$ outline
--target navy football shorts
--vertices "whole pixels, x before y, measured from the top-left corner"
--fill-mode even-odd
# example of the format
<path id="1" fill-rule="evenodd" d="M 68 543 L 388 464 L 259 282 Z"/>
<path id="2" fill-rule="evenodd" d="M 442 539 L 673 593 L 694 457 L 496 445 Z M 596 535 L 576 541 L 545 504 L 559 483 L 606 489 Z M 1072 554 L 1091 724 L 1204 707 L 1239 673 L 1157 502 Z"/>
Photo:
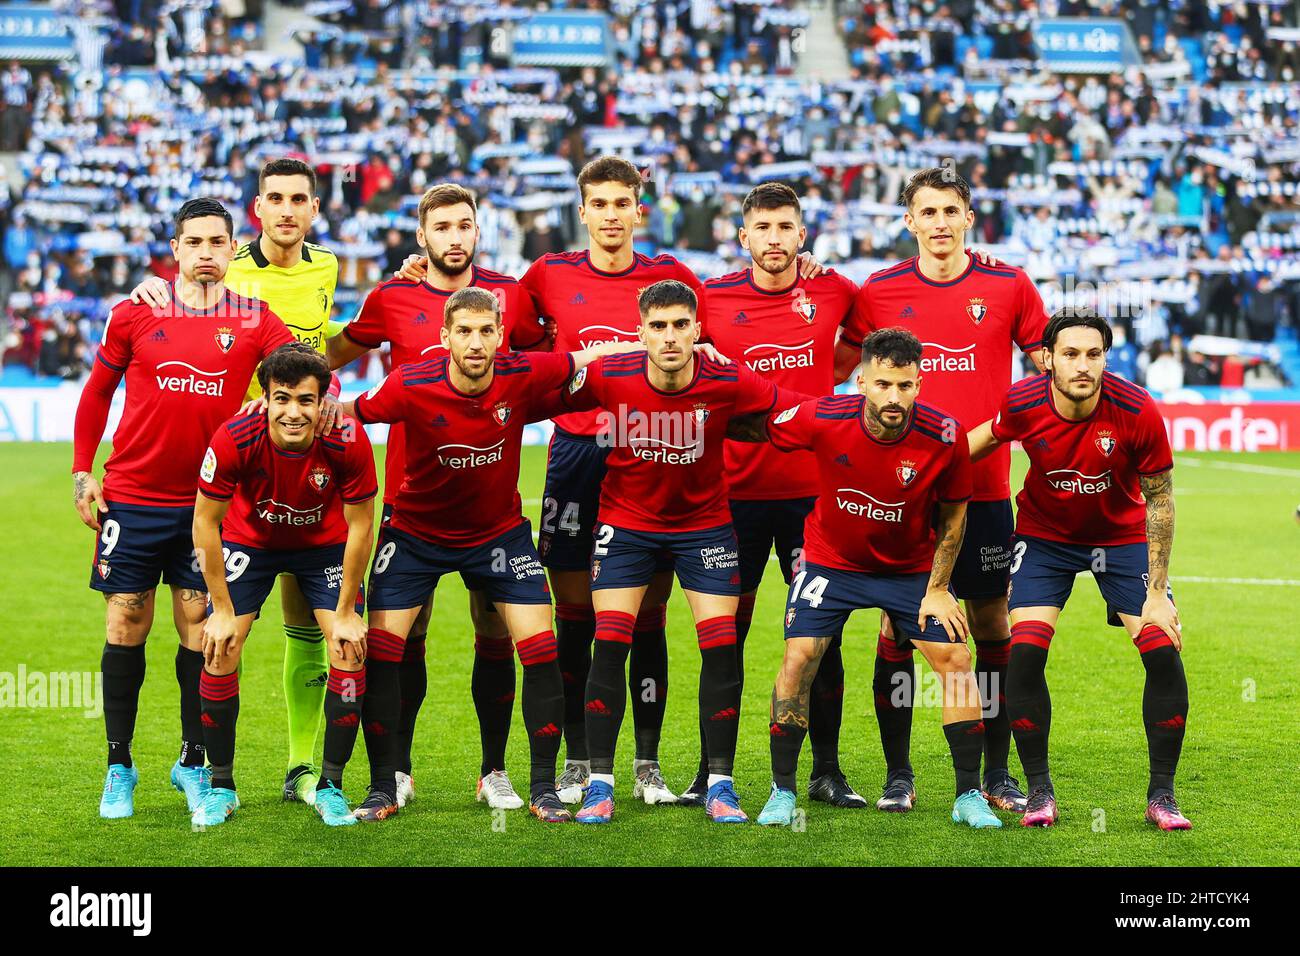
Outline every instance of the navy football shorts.
<path id="1" fill-rule="evenodd" d="M 785 637 L 836 637 L 842 635 L 843 627 L 853 611 L 868 608 L 877 608 L 887 613 L 894 624 L 894 640 L 900 648 L 910 641 L 950 642 L 948 635 L 936 618 L 927 619 L 924 631 L 918 627 L 918 616 L 930 576 L 929 572 L 886 575 L 842 570 L 806 562 L 791 582 L 785 618 Z"/>
<path id="2" fill-rule="evenodd" d="M 804 522 L 816 505 L 815 497 L 775 500 L 730 500 L 730 508 L 738 544 L 742 594 L 757 590 L 763 576 L 771 549 L 775 546 L 784 581 L 790 584 L 794 564 L 802 550 L 804 538 Z"/>
<path id="3" fill-rule="evenodd" d="M 138 593 L 156 588 L 160 579 L 170 586 L 206 591 L 206 587 L 195 556 L 192 535 L 194 508 L 115 504 L 108 501 L 108 511 L 100 516 L 101 529 L 97 537 L 89 584 L 90 588 L 105 593 Z"/>
<path id="4" fill-rule="evenodd" d="M 600 524 L 596 532 L 590 568 L 592 590 L 637 587 L 649 584 L 656 571 L 673 568 L 683 589 L 709 594 L 735 596 L 740 594 L 740 577 L 736 538 L 730 523 L 710 529 L 682 532 L 649 532 L 624 529 L 608 524 Z"/>
<path id="5" fill-rule="evenodd" d="M 964 600 L 1006 596 L 1010 576 L 1011 552 L 1014 522 L 1010 499 L 996 501 L 971 501 L 967 509 L 967 525 L 962 547 L 955 562 L 951 579 L 951 586 L 957 597 Z"/>
<path id="6" fill-rule="evenodd" d="M 437 545 L 389 526 L 382 526 L 372 566 L 367 596 L 371 610 L 391 610 L 421 607 L 431 597 L 440 576 L 457 571 L 469 590 L 486 592 L 488 599 L 497 604 L 550 604 L 550 595 L 545 575 L 532 540 L 531 524 L 525 519 L 516 527 L 483 544 L 458 548 Z"/>
<path id="7" fill-rule="evenodd" d="M 238 543 L 223 541 L 227 586 L 237 616 L 260 611 L 280 573 L 294 576 L 310 607 L 317 610 L 335 611 L 338 605 L 345 548 L 343 543 L 307 549 L 278 550 L 258 549 Z M 356 608 L 359 614 L 364 610 L 364 589 L 356 595 Z"/>
<path id="8" fill-rule="evenodd" d="M 1027 536 L 1017 536 L 1014 544 L 1011 577 L 1010 609 L 1044 606 L 1063 608 L 1069 598 L 1077 573 L 1090 570 L 1106 603 L 1108 624 L 1122 626 L 1119 614 L 1140 617 L 1148 589 L 1148 546 L 1144 542 L 1109 547 L 1073 545 Z M 1171 601 L 1173 597 L 1171 588 L 1168 592 Z"/>
<path id="9" fill-rule="evenodd" d="M 538 550 L 545 567 L 560 571 L 586 571 L 591 559 L 594 529 L 597 521 L 601 485 L 606 472 L 606 459 L 610 449 L 597 443 L 594 436 L 579 436 L 556 428 L 549 447 L 541 516 Z"/>

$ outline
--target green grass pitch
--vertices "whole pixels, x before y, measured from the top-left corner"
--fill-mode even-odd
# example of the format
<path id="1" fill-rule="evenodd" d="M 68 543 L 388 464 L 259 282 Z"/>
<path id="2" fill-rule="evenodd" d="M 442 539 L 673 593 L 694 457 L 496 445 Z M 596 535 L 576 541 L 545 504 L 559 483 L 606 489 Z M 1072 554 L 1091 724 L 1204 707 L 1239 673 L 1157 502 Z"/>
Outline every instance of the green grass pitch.
<path id="1" fill-rule="evenodd" d="M 909 816 L 831 809 L 799 799 L 807 821 L 801 832 L 709 824 L 700 810 L 638 805 L 630 800 L 631 712 L 620 743 L 617 815 L 609 827 L 543 826 L 521 810 L 496 816 L 472 799 L 479 740 L 469 690 L 473 646 L 465 593 L 457 577 L 439 587 L 429 642 L 429 691 L 417 732 L 417 803 L 382 825 L 329 831 L 308 808 L 280 803 L 284 742 L 278 597 L 254 630 L 244 664 L 237 773 L 243 807 L 229 823 L 205 833 L 191 833 L 182 798 L 166 782 L 179 742 L 173 628 L 164 611 L 155 624 L 134 747 L 141 774 L 134 819 L 108 822 L 96 816 L 104 769 L 103 720 L 71 708 L 6 707 L 0 718 L 0 756 L 6 812 L 0 819 L 0 863 L 11 865 L 285 865 L 520 864 L 747 865 L 1176 865 L 1289 864 L 1300 850 L 1295 821 L 1295 721 L 1300 665 L 1295 613 L 1300 530 L 1292 516 L 1300 495 L 1300 455 L 1179 455 L 1174 585 L 1184 624 L 1191 699 L 1188 735 L 1178 778 L 1180 801 L 1196 827 L 1191 833 L 1162 834 L 1142 822 L 1147 754 L 1139 719 L 1143 668 L 1122 631 L 1104 626 L 1102 603 L 1090 578 L 1081 578 L 1061 621 L 1048 672 L 1054 702 L 1053 765 L 1063 820 L 1053 831 L 1026 831 L 1008 818 L 1002 831 L 972 832 L 951 823 L 952 773 L 936 707 L 918 709 L 912 743 L 920 803 Z M 0 672 L 97 672 L 103 639 L 103 599 L 86 588 L 93 539 L 72 508 L 68 446 L 0 444 L 0 501 L 3 505 Z M 745 808 L 756 817 L 768 790 L 767 702 L 781 653 L 784 590 L 773 562 L 762 588 L 746 653 L 747 676 L 736 777 Z M 869 687 L 876 626 L 874 612 L 858 612 L 845 635 L 846 692 L 841 761 L 850 781 L 874 800 L 883 770 Z M 670 607 L 671 690 L 661 758 L 670 786 L 684 787 L 696 762 L 698 652 L 685 603 L 676 592 Z M 526 448 L 521 482 L 526 511 L 536 522 L 544 469 L 544 448 Z M 521 790 L 526 782 L 527 746 L 517 714 L 508 759 Z M 355 800 L 368 776 L 360 739 L 348 783 Z M 806 747 L 799 777 L 805 781 L 810 757 Z"/>

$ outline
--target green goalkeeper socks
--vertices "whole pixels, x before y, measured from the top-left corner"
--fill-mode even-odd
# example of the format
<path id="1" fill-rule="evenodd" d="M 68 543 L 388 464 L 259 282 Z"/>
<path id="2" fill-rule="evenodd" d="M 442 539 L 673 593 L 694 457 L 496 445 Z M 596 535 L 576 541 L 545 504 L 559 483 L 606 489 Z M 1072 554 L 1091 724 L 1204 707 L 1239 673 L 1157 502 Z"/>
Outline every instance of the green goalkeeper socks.
<path id="1" fill-rule="evenodd" d="M 328 655 L 321 630 L 315 626 L 285 625 L 286 641 L 283 674 L 288 720 L 289 742 L 288 768 L 305 764 L 314 766 L 317 741 L 323 717 L 323 708 L 328 676 Z"/>

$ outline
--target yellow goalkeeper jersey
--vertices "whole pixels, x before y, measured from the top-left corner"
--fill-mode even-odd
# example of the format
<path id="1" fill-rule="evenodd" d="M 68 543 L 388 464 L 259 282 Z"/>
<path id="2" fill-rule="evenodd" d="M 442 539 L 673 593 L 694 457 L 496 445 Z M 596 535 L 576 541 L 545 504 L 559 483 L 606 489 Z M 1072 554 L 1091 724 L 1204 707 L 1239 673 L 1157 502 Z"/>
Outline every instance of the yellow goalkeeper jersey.
<path id="1" fill-rule="evenodd" d="M 261 250 L 262 235 L 239 248 L 230 265 L 224 283 L 236 294 L 263 300 L 284 322 L 294 336 L 322 353 L 326 351 L 327 329 L 338 278 L 338 259 L 325 247 L 304 241 L 300 262 L 288 269 L 270 263 Z M 254 398 L 262 393 L 255 377 L 248 387 L 247 398 Z"/>

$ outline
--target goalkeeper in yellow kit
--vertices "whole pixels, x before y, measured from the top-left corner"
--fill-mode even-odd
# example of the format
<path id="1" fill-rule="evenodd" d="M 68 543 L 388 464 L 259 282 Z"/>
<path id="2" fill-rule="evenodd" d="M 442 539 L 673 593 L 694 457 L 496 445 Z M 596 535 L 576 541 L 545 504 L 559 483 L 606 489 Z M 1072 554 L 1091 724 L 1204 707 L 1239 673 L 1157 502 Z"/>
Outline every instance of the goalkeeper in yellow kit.
<path id="1" fill-rule="evenodd" d="M 319 209 L 316 175 L 311 166 L 297 159 L 283 158 L 270 161 L 261 170 L 254 210 L 263 227 L 260 234 L 237 251 L 225 279 L 226 286 L 237 294 L 263 300 L 299 340 L 324 353 L 338 274 L 338 260 L 332 252 L 305 239 Z M 282 575 L 280 585 L 286 641 L 283 676 L 288 715 L 289 741 L 288 771 L 284 784 L 284 799 L 312 803 L 319 773 L 313 762 L 323 713 L 328 667 L 327 650 L 310 608 L 292 575 Z M 132 291 L 131 300 L 163 308 L 170 299 L 171 285 L 159 277 L 149 277 Z M 256 378 L 249 384 L 248 398 L 258 397 L 261 391 Z"/>

